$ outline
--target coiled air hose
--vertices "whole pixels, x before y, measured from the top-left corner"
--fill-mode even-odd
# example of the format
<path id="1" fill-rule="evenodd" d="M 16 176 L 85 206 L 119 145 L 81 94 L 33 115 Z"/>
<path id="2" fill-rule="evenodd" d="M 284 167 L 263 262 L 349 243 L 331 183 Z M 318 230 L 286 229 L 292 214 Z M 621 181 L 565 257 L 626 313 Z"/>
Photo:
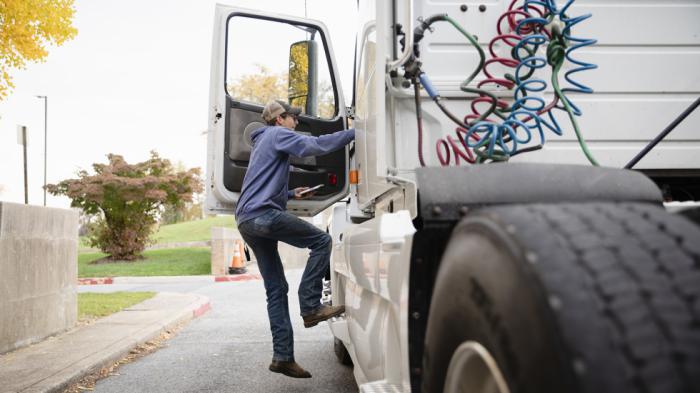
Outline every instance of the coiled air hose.
<path id="1" fill-rule="evenodd" d="M 582 150 L 591 164 L 598 165 L 585 143 L 576 119 L 583 112 L 567 97 L 566 92 L 583 93 L 592 93 L 592 89 L 574 80 L 572 74 L 596 68 L 596 65 L 577 60 L 572 54 L 576 49 L 595 44 L 595 40 L 572 36 L 571 30 L 573 26 L 589 18 L 591 14 L 570 18 L 566 12 L 575 0 L 567 0 L 564 8 L 558 9 L 554 0 L 524 0 L 523 4 L 516 7 L 519 0 L 513 0 L 508 9 L 497 21 L 498 35 L 491 40 L 489 47 L 491 58 L 487 60 L 484 51 L 473 36 L 446 14 L 434 15 L 421 22 L 414 31 L 414 56 L 406 67 L 406 75 L 414 85 L 418 135 L 419 162 L 424 167 L 422 117 L 419 94 L 419 82 L 443 113 L 457 125 L 455 140 L 450 136 L 438 140 L 436 147 L 438 158 L 442 166 L 451 165 L 450 147 L 454 153 L 456 166 L 460 164 L 460 158 L 470 163 L 480 163 L 494 161 L 505 161 L 517 154 L 540 149 L 545 142 L 545 128 L 557 135 L 563 134 L 552 110 L 558 109 L 567 112 Z M 460 90 L 466 93 L 478 95 L 471 101 L 471 113 L 460 119 L 446 108 L 438 91 L 433 86 L 427 74 L 420 69 L 419 52 L 419 42 L 432 24 L 439 21 L 448 22 L 464 36 L 479 53 L 479 64 L 460 85 Z M 536 71 L 549 66 L 552 71 L 551 82 L 554 93 L 552 101 L 548 104 L 540 97 L 534 94 L 544 92 L 548 86 L 545 81 L 534 77 Z M 513 91 L 512 104 L 500 99 L 492 92 L 483 88 L 495 85 Z M 497 77 L 488 69 L 493 63 L 514 69 L 513 73 Z M 577 66 L 563 74 L 570 87 L 560 88 L 559 74 L 566 60 Z M 500 41 L 511 47 L 510 57 L 498 57 L 493 45 Z M 533 131 L 540 137 L 537 145 L 524 147 L 532 140 Z M 472 88 L 471 82 L 483 71 L 485 78 Z M 538 50 L 546 45 L 546 58 L 537 55 Z M 487 104 L 486 110 L 481 111 L 483 104 Z M 501 28 L 505 21 L 507 31 Z"/>

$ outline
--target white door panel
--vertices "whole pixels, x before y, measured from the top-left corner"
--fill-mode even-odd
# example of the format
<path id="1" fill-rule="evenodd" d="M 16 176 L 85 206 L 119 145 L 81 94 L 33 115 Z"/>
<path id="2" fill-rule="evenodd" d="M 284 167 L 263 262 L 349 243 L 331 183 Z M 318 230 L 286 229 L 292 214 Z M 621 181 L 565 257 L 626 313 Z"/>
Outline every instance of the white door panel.
<path id="1" fill-rule="evenodd" d="M 318 136 L 346 128 L 345 105 L 327 28 L 320 22 L 302 18 L 243 9 L 220 4 L 216 6 L 212 52 L 207 163 L 207 208 L 212 213 L 233 213 L 248 165 L 251 150 L 250 133 L 264 125 L 260 115 L 265 104 L 272 99 L 282 99 L 302 108 L 296 132 Z M 290 200 L 287 205 L 288 210 L 299 215 L 313 216 L 346 195 L 349 188 L 347 172 L 348 152 L 346 148 L 318 157 L 290 158 L 291 167 L 289 188 L 321 184 L 325 186 L 312 197 L 304 200 Z"/>

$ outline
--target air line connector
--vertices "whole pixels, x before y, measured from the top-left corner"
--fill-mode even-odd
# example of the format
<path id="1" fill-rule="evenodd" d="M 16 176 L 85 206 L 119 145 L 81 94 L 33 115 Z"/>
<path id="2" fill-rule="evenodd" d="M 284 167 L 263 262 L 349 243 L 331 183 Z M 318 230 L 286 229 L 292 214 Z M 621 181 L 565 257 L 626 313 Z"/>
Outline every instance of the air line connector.
<path id="1" fill-rule="evenodd" d="M 435 14 L 423 20 L 419 20 L 420 24 L 414 28 L 414 38 L 419 40 L 423 38 L 425 30 L 430 30 L 433 23 L 439 21 L 444 21 L 448 18 L 448 14 Z"/>
<path id="2" fill-rule="evenodd" d="M 439 92 L 435 89 L 430 80 L 425 72 L 421 72 L 419 75 L 419 79 L 421 84 L 431 98 L 431 99 L 436 100 L 440 98 Z"/>
<path id="3" fill-rule="evenodd" d="M 419 59 L 419 43 L 423 38 L 426 30 L 431 30 L 431 26 L 434 22 L 439 21 L 443 21 L 447 20 L 448 14 L 437 14 L 429 17 L 423 20 L 419 18 L 419 24 L 415 27 L 413 32 L 414 42 L 414 56 Z"/>

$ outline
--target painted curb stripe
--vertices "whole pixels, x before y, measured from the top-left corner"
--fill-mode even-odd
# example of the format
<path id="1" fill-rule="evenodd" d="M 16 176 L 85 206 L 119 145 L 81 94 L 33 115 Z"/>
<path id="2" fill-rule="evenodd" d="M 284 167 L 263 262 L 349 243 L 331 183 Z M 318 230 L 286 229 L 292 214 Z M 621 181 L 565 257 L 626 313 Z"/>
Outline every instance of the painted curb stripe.
<path id="1" fill-rule="evenodd" d="M 214 276 L 213 279 L 214 282 L 229 282 L 242 281 L 257 280 L 261 280 L 262 278 L 260 274 L 252 273 L 248 273 L 244 274 L 227 276 Z M 78 285 L 99 285 L 114 284 L 114 277 L 98 277 L 96 278 L 78 278 Z"/>
<path id="2" fill-rule="evenodd" d="M 113 284 L 114 280 L 113 281 L 113 277 L 103 277 L 101 278 L 79 278 L 78 281 L 78 285 L 94 285 Z"/>
<path id="3" fill-rule="evenodd" d="M 253 274 L 247 273 L 249 274 L 244 274 L 228 276 L 216 276 L 215 278 L 215 282 L 224 282 L 239 281 L 260 280 L 261 276 L 258 274 Z"/>
<path id="4" fill-rule="evenodd" d="M 211 305 L 208 301 L 204 304 L 203 304 L 194 310 L 193 311 L 193 318 L 196 318 L 204 314 L 211 309 Z"/>

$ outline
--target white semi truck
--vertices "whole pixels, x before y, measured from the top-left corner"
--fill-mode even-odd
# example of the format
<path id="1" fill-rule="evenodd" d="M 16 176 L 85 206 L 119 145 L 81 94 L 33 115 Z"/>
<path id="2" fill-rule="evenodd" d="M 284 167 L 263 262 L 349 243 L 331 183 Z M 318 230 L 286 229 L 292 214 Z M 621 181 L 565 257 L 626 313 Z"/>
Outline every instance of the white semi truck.
<path id="1" fill-rule="evenodd" d="M 322 157 L 291 159 L 290 187 L 325 185 L 311 200 L 290 200 L 288 210 L 305 217 L 332 210 L 329 230 L 334 240 L 330 277 L 333 303 L 346 305 L 346 315 L 330 322 L 339 359 L 354 364 L 354 374 L 361 392 L 422 392 L 647 393 L 700 391 L 700 231 L 697 208 L 670 214 L 663 202 L 700 200 L 700 113 L 694 112 L 700 90 L 700 4 L 697 0 L 661 1 L 532 0 L 440 1 L 358 0 L 352 103 L 345 103 L 328 30 L 320 21 L 216 5 L 208 128 L 207 207 L 211 213 L 233 214 L 250 154 L 249 133 L 261 126 L 260 114 L 268 97 L 241 88 L 246 80 L 263 90 L 265 83 L 282 83 L 284 98 L 304 109 L 297 131 L 318 136 L 348 127 L 350 120 L 357 133 L 354 146 Z M 666 128 L 665 138 L 642 158 L 635 156 Z M 264 76 L 282 70 L 277 79 Z"/>

